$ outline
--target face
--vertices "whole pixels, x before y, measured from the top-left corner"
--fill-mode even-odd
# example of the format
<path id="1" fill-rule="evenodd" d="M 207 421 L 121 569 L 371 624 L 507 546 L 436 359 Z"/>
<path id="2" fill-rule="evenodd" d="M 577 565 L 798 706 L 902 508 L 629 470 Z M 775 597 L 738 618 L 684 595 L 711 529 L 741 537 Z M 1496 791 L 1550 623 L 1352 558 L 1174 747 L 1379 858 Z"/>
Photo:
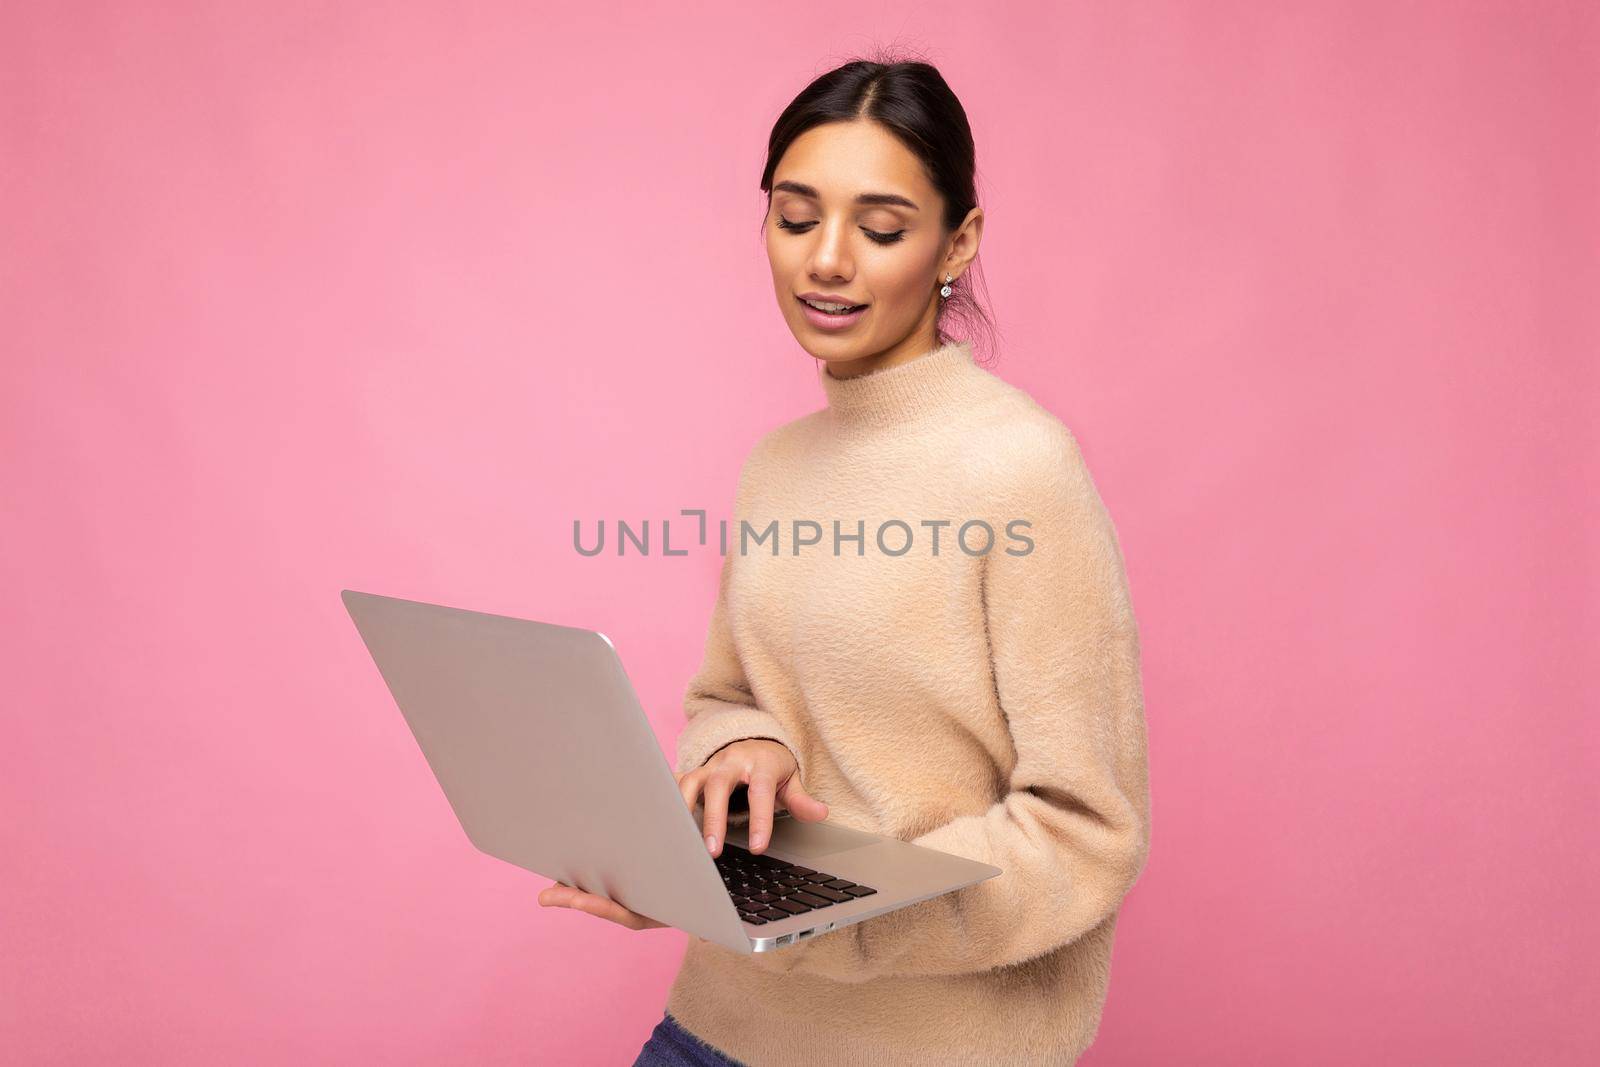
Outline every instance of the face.
<path id="1" fill-rule="evenodd" d="M 983 218 L 975 207 L 956 232 L 943 229 L 944 204 L 915 156 L 880 125 L 867 119 L 824 124 L 806 131 L 789 146 L 775 170 L 766 227 L 766 243 L 777 299 L 788 326 L 807 353 L 827 363 L 829 373 L 841 379 L 917 358 L 935 346 L 935 318 L 945 273 L 958 280 L 976 254 Z M 861 306 L 846 315 L 833 315 L 808 307 L 802 299 L 808 293 L 832 303 Z"/>

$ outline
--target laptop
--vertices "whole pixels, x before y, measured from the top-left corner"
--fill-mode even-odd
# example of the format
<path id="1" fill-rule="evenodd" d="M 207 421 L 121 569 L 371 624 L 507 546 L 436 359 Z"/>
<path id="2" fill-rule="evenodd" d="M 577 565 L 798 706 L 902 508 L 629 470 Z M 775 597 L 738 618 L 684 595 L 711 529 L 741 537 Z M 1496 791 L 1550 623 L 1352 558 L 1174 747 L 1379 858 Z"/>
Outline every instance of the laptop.
<path id="1" fill-rule="evenodd" d="M 613 900 L 643 915 L 743 954 L 773 950 L 1001 875 L 995 866 L 830 822 L 804 822 L 776 811 L 769 846 L 761 855 L 749 852 L 745 826 L 729 826 L 722 854 L 713 858 L 610 639 L 595 630 L 479 612 L 343 589 L 341 598 L 468 839 L 484 853 L 546 877 Z"/>

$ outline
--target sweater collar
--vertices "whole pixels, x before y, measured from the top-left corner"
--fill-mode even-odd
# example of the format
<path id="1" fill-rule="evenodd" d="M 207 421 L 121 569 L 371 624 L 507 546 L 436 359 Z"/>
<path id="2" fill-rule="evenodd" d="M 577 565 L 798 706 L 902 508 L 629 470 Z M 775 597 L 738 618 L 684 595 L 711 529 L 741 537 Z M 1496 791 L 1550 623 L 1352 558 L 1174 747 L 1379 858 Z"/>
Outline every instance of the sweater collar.
<path id="1" fill-rule="evenodd" d="M 976 369 L 970 340 L 959 339 L 949 341 L 918 357 L 895 366 L 846 379 L 835 378 L 828 371 L 826 362 L 818 359 L 818 376 L 825 392 L 831 417 L 841 427 L 869 426 L 886 427 L 901 424 L 944 409 L 956 399 L 970 371 Z"/>

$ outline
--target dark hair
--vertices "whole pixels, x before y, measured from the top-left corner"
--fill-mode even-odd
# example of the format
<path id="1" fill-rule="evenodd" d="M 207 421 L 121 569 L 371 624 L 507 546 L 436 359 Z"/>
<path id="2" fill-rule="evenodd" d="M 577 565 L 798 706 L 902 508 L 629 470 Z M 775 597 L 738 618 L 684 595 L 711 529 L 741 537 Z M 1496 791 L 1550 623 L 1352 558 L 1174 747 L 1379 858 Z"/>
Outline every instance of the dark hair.
<path id="1" fill-rule="evenodd" d="M 930 181 L 944 200 L 943 224 L 947 233 L 957 228 L 977 203 L 975 146 L 965 110 L 938 70 L 924 61 L 883 59 L 855 59 L 821 75 L 806 86 L 782 112 L 772 128 L 760 187 L 770 198 L 775 169 L 792 142 L 806 131 L 825 123 L 866 119 L 880 124 L 920 160 Z M 959 322 L 968 336 L 980 330 L 992 343 L 974 349 L 991 348 L 996 329 L 984 305 L 977 298 L 973 283 L 983 281 L 977 257 L 953 284 L 950 297 L 940 299 L 935 328 L 939 343 L 945 343 L 953 336 L 944 328 L 947 321 Z"/>

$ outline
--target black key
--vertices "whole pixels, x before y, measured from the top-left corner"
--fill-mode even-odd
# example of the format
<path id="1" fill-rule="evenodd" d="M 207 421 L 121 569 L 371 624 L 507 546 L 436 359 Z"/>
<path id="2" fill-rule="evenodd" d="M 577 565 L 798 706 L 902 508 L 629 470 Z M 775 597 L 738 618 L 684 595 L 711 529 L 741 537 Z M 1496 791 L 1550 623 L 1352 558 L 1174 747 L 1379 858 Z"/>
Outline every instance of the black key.
<path id="1" fill-rule="evenodd" d="M 828 887 L 838 890 L 846 889 L 855 884 L 855 883 L 839 878 L 825 883 Z"/>
<path id="2" fill-rule="evenodd" d="M 784 899 L 806 904 L 813 908 L 823 907 L 833 902 L 824 898 L 802 891 L 797 891 Z"/>
<path id="3" fill-rule="evenodd" d="M 751 898 L 753 901 L 761 903 L 771 903 L 779 899 L 779 895 L 766 891 L 754 894 Z"/>
<path id="4" fill-rule="evenodd" d="M 807 893 L 823 897 L 828 900 L 836 903 L 849 900 L 853 898 L 847 894 L 823 885 L 814 885 Z"/>
<path id="5" fill-rule="evenodd" d="M 812 910 L 809 905 L 786 898 L 775 901 L 772 905 L 773 908 L 782 910 L 790 914 L 800 914 Z"/>
<path id="6" fill-rule="evenodd" d="M 762 916 L 749 913 L 741 912 L 740 914 L 742 921 L 755 925 L 764 925 L 768 920 Z"/>
<path id="7" fill-rule="evenodd" d="M 805 876 L 805 880 L 810 883 L 824 883 L 835 880 L 834 875 L 817 872 L 813 872 L 811 875 Z"/>
<path id="8" fill-rule="evenodd" d="M 842 891 L 854 897 L 862 897 L 874 894 L 877 890 L 861 885 L 855 885 L 845 889 Z"/>
<path id="9" fill-rule="evenodd" d="M 768 920 L 776 920 L 789 917 L 789 913 L 776 908 L 768 908 L 757 913 Z"/>

